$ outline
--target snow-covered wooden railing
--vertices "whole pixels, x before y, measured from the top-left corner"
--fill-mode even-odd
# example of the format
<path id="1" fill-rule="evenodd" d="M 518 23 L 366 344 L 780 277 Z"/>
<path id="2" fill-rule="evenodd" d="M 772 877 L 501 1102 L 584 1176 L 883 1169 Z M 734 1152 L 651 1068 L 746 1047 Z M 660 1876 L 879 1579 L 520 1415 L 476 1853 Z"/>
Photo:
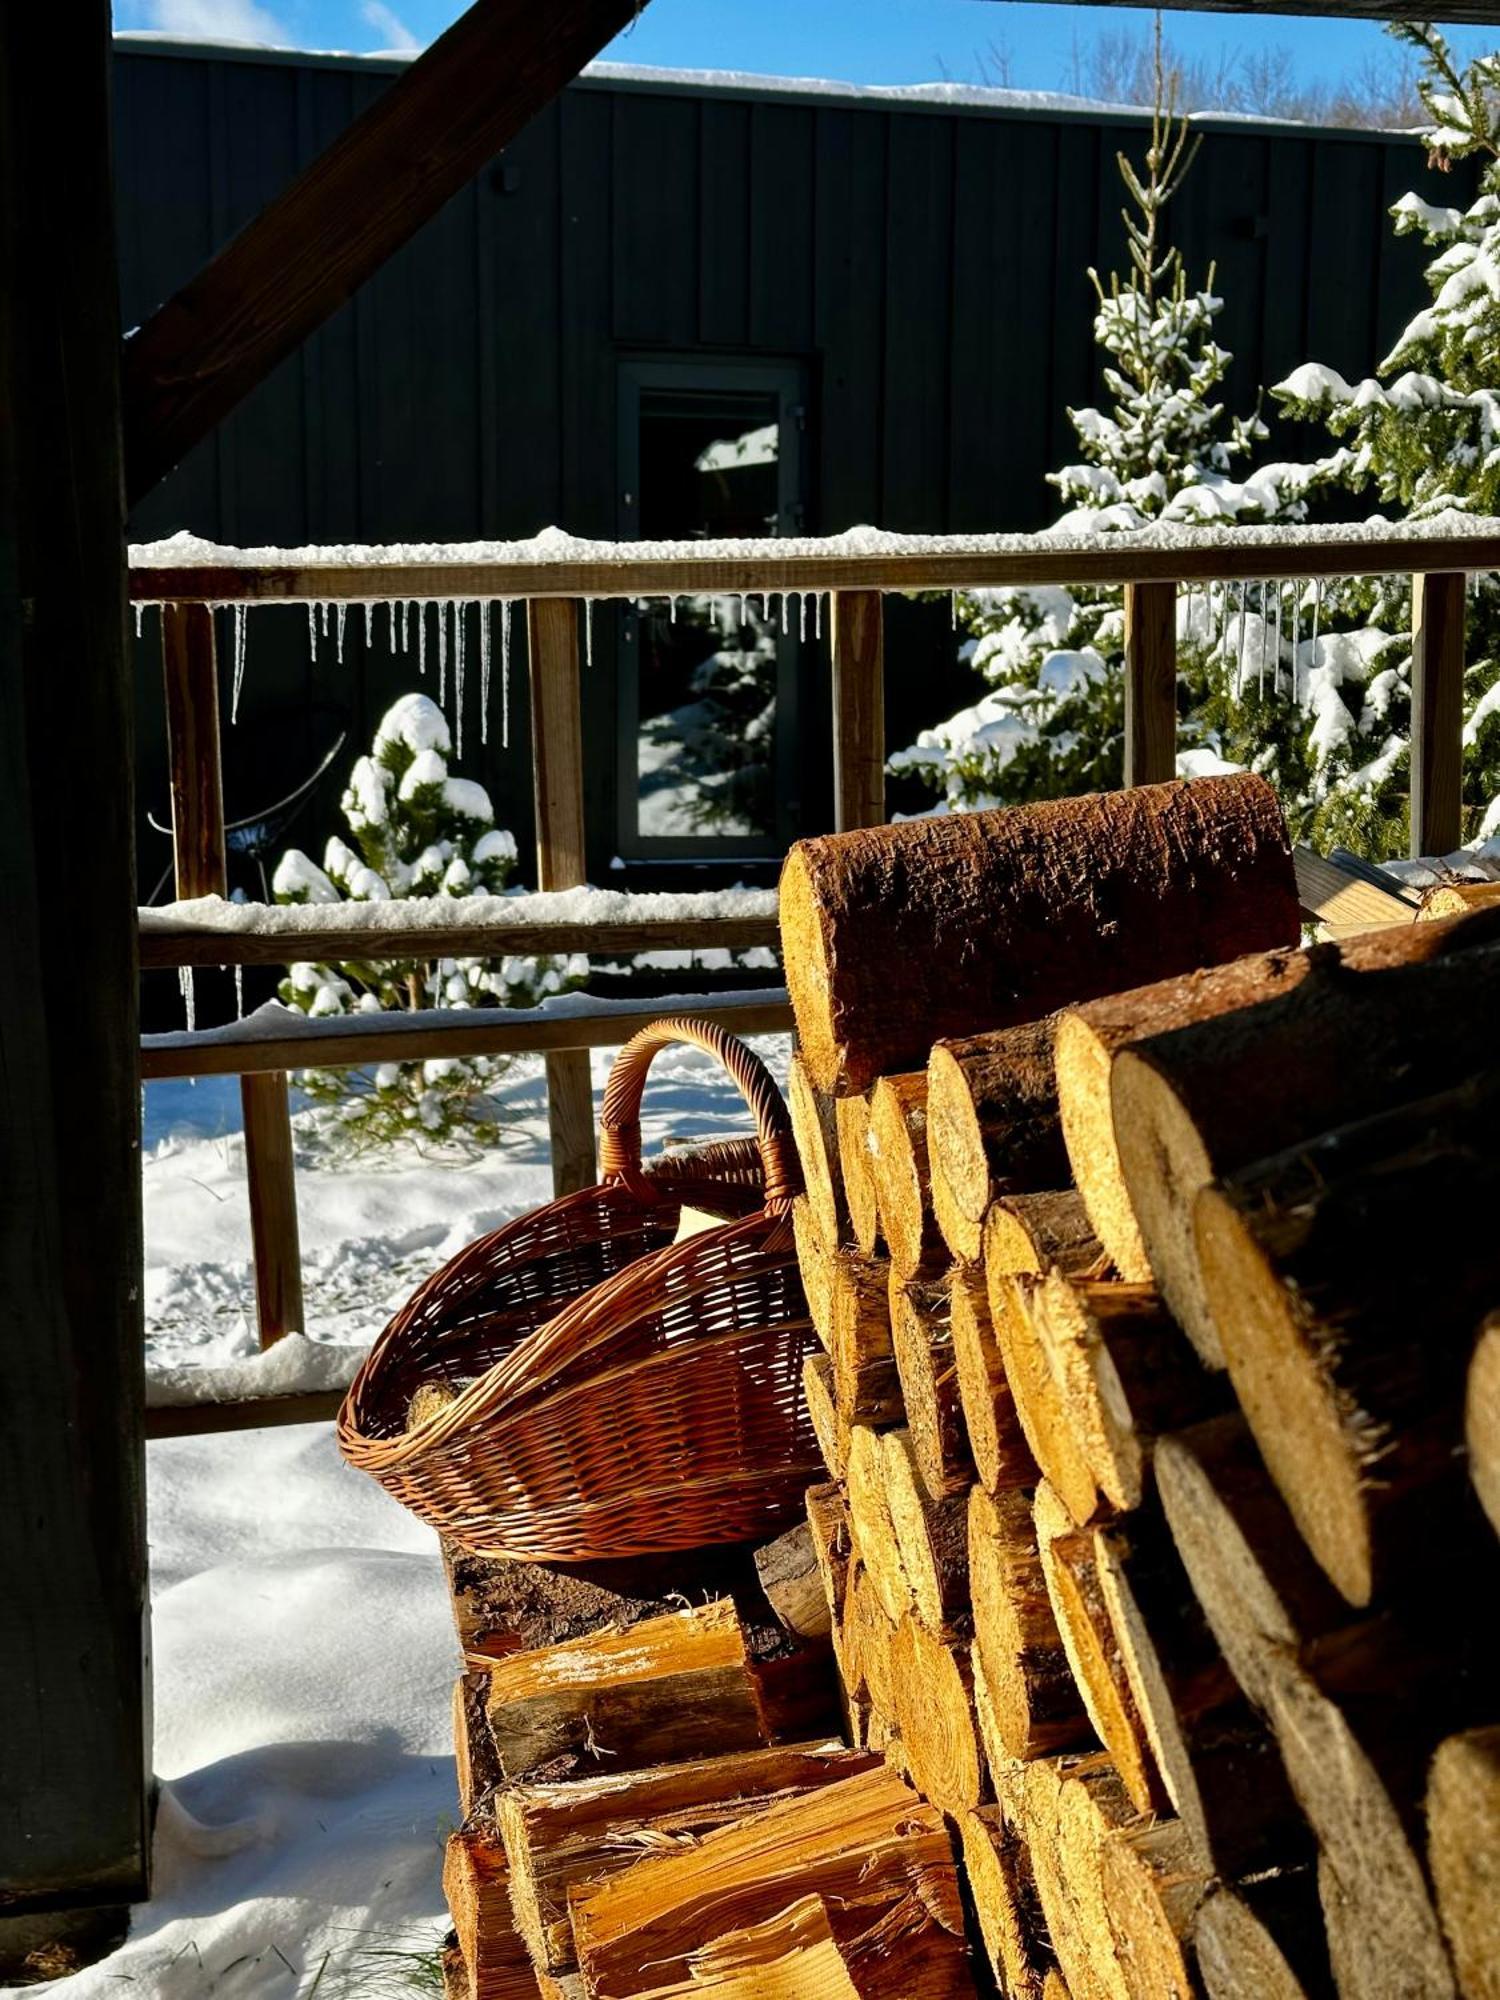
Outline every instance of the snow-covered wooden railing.
<path id="1" fill-rule="evenodd" d="M 1418 524 L 1365 523 L 1320 528 L 1167 526 L 1102 534 L 913 536 L 856 528 L 836 537 L 620 544 L 581 540 L 550 529 L 527 541 L 387 547 L 225 548 L 184 535 L 131 550 L 130 595 L 136 607 L 161 607 L 178 898 L 222 898 L 226 889 L 213 609 L 231 611 L 236 691 L 245 667 L 248 615 L 256 605 L 305 603 L 311 618 L 360 606 L 371 631 L 380 605 L 394 646 L 433 608 L 457 645 L 472 607 L 479 636 L 481 699 L 488 703 L 492 645 L 508 664 L 512 612 L 526 617 L 540 891 L 573 891 L 585 881 L 580 654 L 591 655 L 590 605 L 598 599 L 760 598 L 764 609 L 828 635 L 832 659 L 835 825 L 849 828 L 885 818 L 883 594 L 1054 583 L 1125 587 L 1125 782 L 1152 782 L 1175 773 L 1178 592 L 1218 584 L 1396 574 L 1413 575 L 1412 852 L 1446 853 L 1460 841 L 1465 592 L 1468 575 L 1500 569 L 1500 521 L 1451 514 Z M 564 1190 L 593 1176 L 588 1048 L 625 1039 L 645 1010 L 598 1008 L 460 1017 L 252 1021 L 201 1034 L 147 1038 L 147 1075 L 242 1073 L 259 1315 L 264 1341 L 303 1324 L 285 1069 L 316 1059 L 319 1066 L 358 1065 L 390 1052 L 443 1054 L 478 1045 L 546 1051 L 555 1181 Z M 773 939 L 770 910 L 688 910 L 665 910 L 479 912 L 404 903 L 352 911 L 212 915 L 204 904 L 142 916 L 143 965 L 258 964 L 352 955 L 357 937 L 381 958 L 521 952 L 736 948 Z M 784 1020 L 778 995 L 714 996 L 717 1017 L 753 1031 Z"/>

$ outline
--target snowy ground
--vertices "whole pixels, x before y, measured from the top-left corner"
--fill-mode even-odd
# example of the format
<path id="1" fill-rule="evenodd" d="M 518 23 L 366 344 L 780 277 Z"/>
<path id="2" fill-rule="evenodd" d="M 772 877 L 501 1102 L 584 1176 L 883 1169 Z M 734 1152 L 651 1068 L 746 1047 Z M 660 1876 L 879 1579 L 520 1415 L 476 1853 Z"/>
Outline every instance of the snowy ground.
<path id="1" fill-rule="evenodd" d="M 422 1993 L 424 1965 L 445 1928 L 440 1883 L 442 1842 L 457 1813 L 449 1702 L 459 1659 L 432 1533 L 337 1457 L 330 1426 L 303 1426 L 155 1443 L 148 1450 L 155 1698 L 155 1768 L 164 1786 L 156 1833 L 156 1891 L 119 1953 L 49 1990 L 80 2000 L 138 1992 L 155 2000 L 337 2000 Z M 517 1065 L 505 1088 L 513 1117 L 493 1157 L 458 1166 L 418 1156 L 344 1169 L 310 1158 L 297 1177 L 310 1334 L 317 1340 L 365 1344 L 414 1283 L 472 1237 L 549 1194 L 540 1059 Z M 237 1086 L 148 1086 L 145 1173 L 148 1353 L 155 1366 L 228 1362 L 254 1348 Z M 687 1051 L 659 1056 L 645 1094 L 645 1145 L 749 1131 L 733 1086 L 702 1057 Z M 758 1044 L 779 1078 L 785 1074 L 786 1039 Z M 607 1052 L 595 1057 L 596 1098 L 608 1066 Z"/>

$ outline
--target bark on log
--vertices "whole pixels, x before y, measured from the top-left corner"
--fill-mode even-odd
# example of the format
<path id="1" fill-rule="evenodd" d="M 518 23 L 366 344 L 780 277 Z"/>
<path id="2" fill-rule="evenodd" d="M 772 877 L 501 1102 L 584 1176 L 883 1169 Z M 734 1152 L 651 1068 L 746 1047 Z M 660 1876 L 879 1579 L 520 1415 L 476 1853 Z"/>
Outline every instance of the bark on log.
<path id="1" fill-rule="evenodd" d="M 760 1688 L 751 1666 L 744 1629 L 732 1602 L 722 1601 L 644 1621 L 626 1631 L 606 1631 L 539 1651 L 508 1654 L 491 1664 L 487 1712 L 504 1774 L 512 1782 L 534 1774 L 561 1775 L 565 1769 L 589 1769 L 596 1758 L 615 1771 L 763 1746 L 771 1732 Z"/>
<path id="2" fill-rule="evenodd" d="M 640 1992 L 687 1973 L 691 1955 L 705 1940 L 773 1916 L 802 1894 L 821 1894 L 832 1903 L 888 1892 L 895 1898 L 915 1891 L 939 1927 L 957 1940 L 963 1936 L 963 1919 L 948 1834 L 938 1811 L 918 1800 L 893 1773 L 877 1768 L 777 1806 L 684 1848 L 649 1856 L 604 1882 L 577 1884 L 570 1899 L 580 1962 L 598 2000 Z"/>
<path id="3" fill-rule="evenodd" d="M 509 1894 L 509 1873 L 504 1849 L 492 1823 L 482 1819 L 464 1826 L 448 1836 L 444 1851 L 443 1886 L 467 1977 L 470 2000 L 534 2000 L 538 1987 L 527 1949 L 514 1923 Z"/>
<path id="4" fill-rule="evenodd" d="M 881 1078 L 870 1094 L 868 1147 L 882 1233 L 889 1251 L 892 1270 L 903 1282 L 940 1272 L 947 1262 L 946 1250 L 933 1214 L 928 1153 L 927 1071 L 917 1070 L 906 1074 Z"/>
<path id="5" fill-rule="evenodd" d="M 1045 1483 L 1037 1488 L 1033 1509 L 1041 1568 L 1058 1631 L 1090 1722 L 1109 1753 L 1136 1811 L 1143 1813 L 1162 1811 L 1170 1804 L 1151 1753 L 1147 1733 L 1119 1653 L 1095 1565 L 1092 1535 L 1078 1528 L 1059 1497 Z"/>
<path id="6" fill-rule="evenodd" d="M 991 1318 L 988 1287 L 982 1271 L 956 1267 L 950 1285 L 950 1332 L 961 1410 L 973 1464 L 984 1487 L 991 1492 L 1034 1485 L 1039 1475 L 1020 1423 Z"/>
<path id="7" fill-rule="evenodd" d="M 1055 1270 L 1031 1294 L 1033 1325 L 1059 1389 L 1070 1436 L 1090 1477 L 1076 1488 L 1053 1482 L 1080 1526 L 1090 1520 L 1101 1502 L 1119 1511 L 1140 1505 L 1150 1442 L 1158 1435 L 1202 1420 L 1225 1407 L 1226 1386 L 1204 1369 L 1151 1286 L 1114 1281 L 1070 1278 Z"/>
<path id="8" fill-rule="evenodd" d="M 925 1798 L 948 1814 L 959 1816 L 981 1804 L 986 1788 L 975 1715 L 968 1644 L 938 1640 L 912 1613 L 901 1619 L 890 1648 L 895 1719 L 912 1782 Z"/>
<path id="9" fill-rule="evenodd" d="M 844 1197 L 855 1248 L 865 1257 L 872 1256 L 881 1239 L 878 1203 L 869 1150 L 870 1105 L 865 1094 L 840 1097 L 835 1104 L 835 1120 Z"/>
<path id="10" fill-rule="evenodd" d="M 976 1652 L 980 1656 L 996 1731 L 1007 1758 L 1023 1760 L 1078 1747 L 1089 1741 L 1090 1727 L 1057 1625 L 1040 1560 L 1029 1495 L 1013 1489 L 992 1496 L 976 1486 L 969 1499 L 969 1565 Z"/>
<path id="11" fill-rule="evenodd" d="M 1441 1922 L 1454 1960 L 1464 2000 L 1500 2000 L 1500 1727 L 1491 1726 L 1450 1737 L 1440 1745 L 1433 1762 L 1426 1800 L 1429 1864 L 1435 1885 Z"/>
<path id="12" fill-rule="evenodd" d="M 950 1633 L 969 1604 L 967 1517 L 967 1491 L 933 1499 L 922 1481 L 908 1430 L 898 1428 L 882 1434 L 881 1443 L 887 1503 L 917 1617 L 935 1636 Z"/>
<path id="13" fill-rule="evenodd" d="M 1485 1512 L 1496 1533 L 1500 1535 L 1500 1315 L 1491 1315 L 1485 1322 L 1469 1366 L 1465 1397 L 1465 1435 L 1471 1479 Z"/>
<path id="14" fill-rule="evenodd" d="M 888 1297 L 889 1323 L 906 1422 L 919 1471 L 929 1494 L 935 1498 L 966 1490 L 975 1473 L 965 1431 L 951 1328 L 951 1294 L 946 1286 L 899 1282 L 893 1268 Z"/>
<path id="15" fill-rule="evenodd" d="M 1398 927 L 1307 952 L 1275 956 L 1286 989 L 1275 997 L 1134 1042 L 1115 1056 L 1111 1072 L 1113 1128 L 1129 1199 L 1158 1289 L 1206 1362 L 1219 1365 L 1218 1337 L 1203 1297 L 1192 1230 L 1192 1203 L 1203 1185 L 1384 1106 L 1418 1099 L 1485 1067 L 1500 996 L 1500 912 L 1488 912 L 1438 925 Z M 1236 989 L 1246 974 L 1231 966 L 1217 976 Z"/>
<path id="16" fill-rule="evenodd" d="M 805 1639 L 827 1639 L 831 1632 L 831 1609 L 825 1590 L 816 1546 L 810 1526 L 804 1521 L 755 1551 L 755 1565 L 765 1596 L 780 1623 L 789 1631 Z"/>
<path id="17" fill-rule="evenodd" d="M 987 1277 L 1041 1274 L 1057 1266 L 1069 1275 L 1106 1275 L 1108 1266 L 1078 1193 L 1068 1190 L 1003 1196 L 992 1203 L 985 1220 L 983 1259 Z"/>
<path id="18" fill-rule="evenodd" d="M 964 1814 L 960 1827 L 964 1864 L 979 1930 L 1000 1992 L 1010 2000 L 1040 2000 L 1050 1956 L 1042 1941 L 1045 1934 L 1026 1846 L 1015 1829 L 1007 1825 L 998 1807 L 989 1806 Z"/>
<path id="19" fill-rule="evenodd" d="M 1219 1885 L 1199 1910 L 1194 1933 L 1198 1964 L 1208 2000 L 1335 2000 L 1324 1927 L 1311 1868 L 1289 1870 L 1234 1891 Z"/>
<path id="20" fill-rule="evenodd" d="M 1500 1205 L 1500 1075 L 1344 1127 L 1258 1164 L 1197 1197 L 1195 1223 L 1203 1287 L 1243 1410 L 1300 1530 L 1325 1570 L 1351 1604 L 1364 1607 L 1386 1585 L 1430 1564 L 1434 1529 L 1463 1506 L 1463 1399 L 1474 1328 L 1500 1291 L 1500 1279 L 1486 1254 L 1446 1256 L 1436 1282 L 1428 1246 L 1412 1232 L 1412 1218 L 1494 1212 Z"/>
<path id="21" fill-rule="evenodd" d="M 853 1428 L 837 1409 L 832 1362 L 828 1355 L 808 1355 L 803 1362 L 803 1392 L 809 1418 L 830 1480 L 841 1483 L 847 1478 Z"/>
<path id="22" fill-rule="evenodd" d="M 468 1820 L 501 1782 L 503 1775 L 486 1713 L 488 1673 L 466 1671 L 455 1680 L 452 1705 L 457 1787 L 461 1817 Z"/>
<path id="23" fill-rule="evenodd" d="M 883 1259 L 866 1259 L 852 1253 L 836 1252 L 830 1264 L 835 1398 L 846 1421 L 880 1425 L 899 1422 L 903 1413 L 902 1391 L 896 1361 L 890 1305 L 889 1268 Z"/>
<path id="24" fill-rule="evenodd" d="M 984 1217 L 991 1203 L 1003 1193 L 1030 1193 L 1064 1186 L 1069 1176 L 1059 1120 L 1053 1062 L 1054 1019 L 1050 1017 L 1008 1029 L 935 1044 L 929 1059 L 927 1125 L 930 1184 L 935 1220 L 953 1255 L 965 1265 L 981 1260 Z"/>
<path id="25" fill-rule="evenodd" d="M 499 1827 L 509 1867 L 511 1900 L 516 1922 L 536 1967 L 557 1977 L 576 1970 L 577 1961 L 567 1903 L 570 1885 L 620 1872 L 653 1846 L 700 1838 L 753 1812 L 873 1767 L 872 1756 L 828 1743 L 763 1749 L 623 1774 L 611 1774 L 559 1783 L 525 1783 L 509 1788 L 499 1802 Z"/>
<path id="26" fill-rule="evenodd" d="M 913 1605 L 912 1589 L 901 1555 L 900 1546 L 890 1510 L 880 1434 L 865 1426 L 854 1427 L 850 1448 L 847 1495 L 854 1548 L 887 1617 L 895 1624 Z"/>
<path id="27" fill-rule="evenodd" d="M 1298 939 L 1299 913 L 1290 849 L 1274 791 L 1261 778 L 1237 775 L 974 814 L 948 815 L 800 841 L 789 853 L 779 885 L 783 954 L 802 1053 L 814 1084 L 843 1098 L 926 1061 L 933 1041 L 1040 1018 L 1062 1005 Z"/>
<path id="28" fill-rule="evenodd" d="M 813 1085 L 800 1055 L 794 1051 L 789 1062 L 787 1094 L 794 1136 L 803 1172 L 807 1200 L 818 1240 L 828 1251 L 853 1241 L 845 1203 L 833 1100 Z"/>

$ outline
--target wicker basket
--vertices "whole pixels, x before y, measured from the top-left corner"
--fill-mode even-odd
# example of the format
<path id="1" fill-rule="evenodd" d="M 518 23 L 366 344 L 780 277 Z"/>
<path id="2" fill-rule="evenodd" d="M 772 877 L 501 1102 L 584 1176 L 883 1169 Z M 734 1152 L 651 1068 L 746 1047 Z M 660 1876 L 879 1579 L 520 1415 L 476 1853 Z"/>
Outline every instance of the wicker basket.
<path id="1" fill-rule="evenodd" d="M 378 1339 L 350 1388 L 337 1425 L 342 1454 L 453 1541 L 479 1555 L 576 1562 L 742 1540 L 792 1524 L 822 1466 L 801 1390 L 802 1362 L 815 1345 L 796 1264 L 789 1210 L 801 1182 L 785 1107 L 766 1069 L 742 1043 L 712 1024 L 667 1019 L 638 1034 L 618 1053 L 605 1094 L 601 1123 L 602 1185 L 560 1200 L 472 1245 L 420 1289 Z M 639 1110 L 652 1057 L 672 1043 L 693 1044 L 718 1058 L 746 1097 L 757 1125 L 757 1144 L 720 1147 L 649 1169 L 641 1166 Z M 405 1428 L 412 1398 L 422 1385 L 463 1385 L 456 1398 Z M 692 1204 L 733 1218 L 674 1242 L 681 1208 Z"/>

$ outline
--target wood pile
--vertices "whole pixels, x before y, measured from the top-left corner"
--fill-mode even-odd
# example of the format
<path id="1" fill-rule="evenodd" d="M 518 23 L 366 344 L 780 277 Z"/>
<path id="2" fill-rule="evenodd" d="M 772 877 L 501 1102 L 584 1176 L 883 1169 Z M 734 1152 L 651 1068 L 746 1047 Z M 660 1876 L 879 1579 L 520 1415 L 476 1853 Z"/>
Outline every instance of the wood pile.
<path id="1" fill-rule="evenodd" d="M 799 1034 L 789 1093 L 808 1187 L 796 1223 L 804 1278 L 824 1352 L 807 1365 L 829 1477 L 807 1500 L 853 1744 L 880 1752 L 955 1833 L 980 1972 L 1023 2000 L 1284 2000 L 1500 1997 L 1500 1685 L 1492 1634 L 1500 1592 L 1500 1248 L 1489 1241 L 1500 1187 L 1500 910 L 1479 908 L 1336 944 L 1302 947 L 1284 835 L 1266 787 L 1241 778 L 832 836 L 794 849 L 783 888 L 784 945 Z"/>
<path id="2" fill-rule="evenodd" d="M 1287 840 L 1269 787 L 1236 776 L 1005 813 L 907 823 L 800 844 L 783 877 L 784 949 L 799 1031 L 789 1093 L 807 1187 L 794 1219 L 800 1267 L 820 1345 L 805 1382 L 829 1477 L 807 1493 L 807 1523 L 768 1546 L 562 1571 L 447 1554 L 464 1664 L 453 1707 L 463 1822 L 447 1843 L 450 1995 L 857 2000 L 1188 2000 L 1500 2000 L 1500 1690 L 1490 1632 L 1500 1589 L 1500 1262 L 1486 1214 L 1500 1188 L 1500 1071 L 1486 1049 L 1500 994 L 1500 909 L 1304 949 Z"/>

